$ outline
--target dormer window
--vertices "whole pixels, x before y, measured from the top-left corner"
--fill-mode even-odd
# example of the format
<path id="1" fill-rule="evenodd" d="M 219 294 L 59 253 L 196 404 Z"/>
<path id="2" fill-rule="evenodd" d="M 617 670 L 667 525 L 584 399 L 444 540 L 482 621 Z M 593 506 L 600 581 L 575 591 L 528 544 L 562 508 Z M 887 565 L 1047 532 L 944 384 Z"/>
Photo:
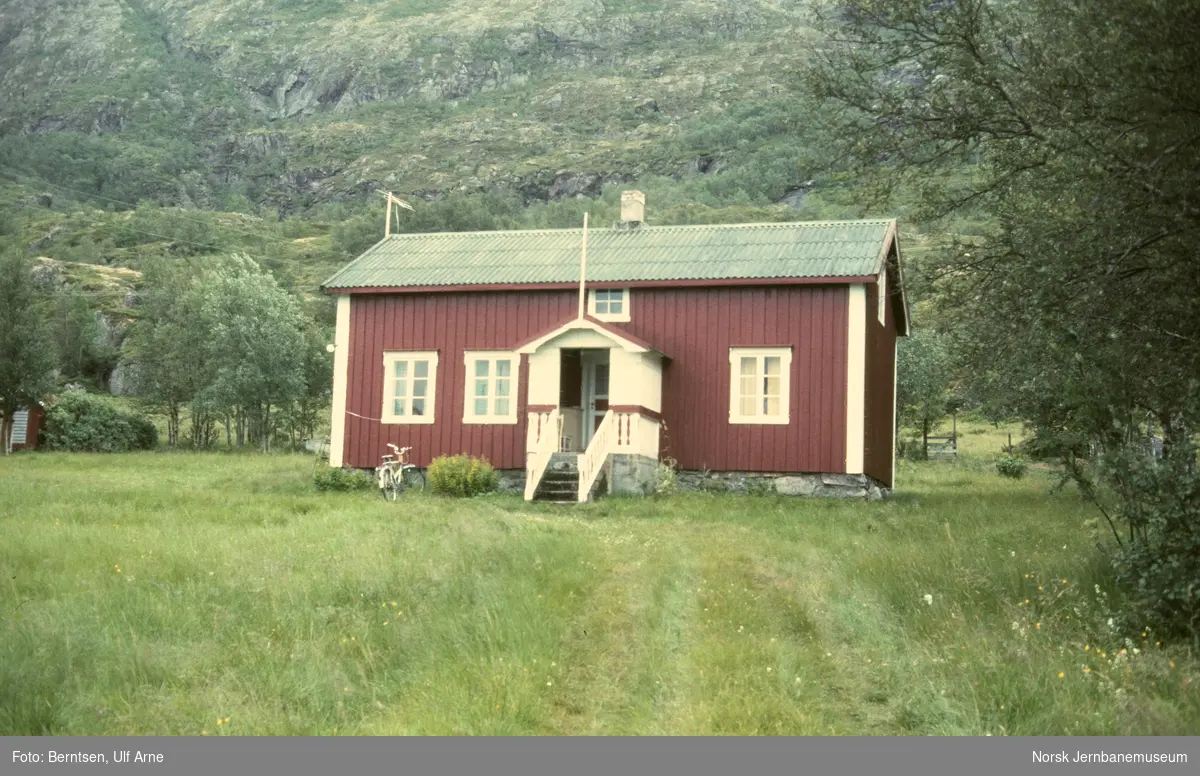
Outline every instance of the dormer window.
<path id="1" fill-rule="evenodd" d="M 630 321 L 628 289 L 599 289 L 589 292 L 589 314 L 599 320 L 611 322 L 626 322 Z"/>

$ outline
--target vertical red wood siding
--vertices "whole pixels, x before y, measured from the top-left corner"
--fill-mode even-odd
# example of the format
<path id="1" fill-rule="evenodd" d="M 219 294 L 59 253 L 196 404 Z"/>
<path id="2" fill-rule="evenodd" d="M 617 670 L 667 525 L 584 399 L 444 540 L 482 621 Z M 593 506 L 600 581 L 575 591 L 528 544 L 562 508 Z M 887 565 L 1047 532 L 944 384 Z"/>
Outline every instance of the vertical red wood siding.
<path id="1" fill-rule="evenodd" d="M 631 291 L 631 322 L 615 325 L 650 343 L 669 356 L 663 375 L 663 451 L 687 469 L 793 472 L 844 472 L 848 293 L 846 286 L 799 286 L 635 289 Z M 576 315 L 575 291 L 516 292 L 463 292 L 399 295 L 355 295 L 352 300 L 345 452 L 345 463 L 362 468 L 376 466 L 387 442 L 414 446 L 413 462 L 423 467 L 435 456 L 463 452 L 487 457 L 498 469 L 524 468 L 528 362 L 521 359 L 517 425 L 465 425 L 462 421 L 466 377 L 463 350 L 512 349 Z M 729 423 L 729 347 L 784 346 L 793 347 L 789 425 L 734 425 Z M 384 350 L 438 350 L 434 425 L 381 425 Z"/>
<path id="2" fill-rule="evenodd" d="M 670 357 L 663 374 L 663 453 L 677 459 L 681 468 L 726 471 L 806 472 L 841 472 L 845 470 L 845 436 L 848 299 L 847 286 L 795 286 L 637 289 L 631 291 L 631 322 L 624 325 L 631 333 L 655 345 Z M 730 424 L 730 347 L 792 346 L 792 359 L 788 425 Z"/>
<path id="3" fill-rule="evenodd" d="M 867 309 L 866 384 L 864 436 L 864 473 L 892 488 L 895 418 L 895 347 L 897 339 L 897 329 L 895 318 L 897 311 L 890 293 L 885 301 L 884 325 L 879 324 L 877 304 L 879 285 L 867 285 Z M 895 276 L 888 276 L 887 290 L 894 288 Z"/>

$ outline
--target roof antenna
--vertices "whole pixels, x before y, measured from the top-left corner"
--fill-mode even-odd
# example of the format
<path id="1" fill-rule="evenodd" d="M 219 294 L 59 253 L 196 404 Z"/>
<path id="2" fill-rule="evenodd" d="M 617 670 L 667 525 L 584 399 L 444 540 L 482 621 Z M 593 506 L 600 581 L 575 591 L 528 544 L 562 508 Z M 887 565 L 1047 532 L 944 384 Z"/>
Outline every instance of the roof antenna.
<path id="1" fill-rule="evenodd" d="M 385 238 L 391 235 L 392 208 L 393 204 L 413 212 L 414 209 L 409 203 L 394 196 L 391 191 L 385 192 L 377 190 L 377 193 L 386 197 L 387 201 L 387 209 L 385 219 Z M 397 211 L 397 229 L 399 226 L 399 215 Z"/>
<path id="2" fill-rule="evenodd" d="M 588 228 L 588 214 L 586 211 L 584 216 L 581 252 L 578 309 L 578 319 L 583 319 L 585 314 L 586 304 L 585 279 L 586 275 L 587 244 Z"/>

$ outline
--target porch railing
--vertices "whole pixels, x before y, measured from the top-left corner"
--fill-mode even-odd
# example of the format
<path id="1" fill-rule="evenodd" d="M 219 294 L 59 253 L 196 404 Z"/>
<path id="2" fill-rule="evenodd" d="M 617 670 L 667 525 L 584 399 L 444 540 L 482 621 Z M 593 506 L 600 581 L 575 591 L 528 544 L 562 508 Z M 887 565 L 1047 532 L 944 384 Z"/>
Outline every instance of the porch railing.
<path id="1" fill-rule="evenodd" d="M 562 429 L 561 416 L 558 409 L 548 411 L 530 412 L 528 418 L 526 450 L 527 456 L 525 491 L 525 500 L 531 500 L 544 474 L 553 454 L 559 449 Z"/>
<path id="2" fill-rule="evenodd" d="M 591 490 L 609 454 L 615 450 L 617 441 L 617 413 L 610 411 L 605 414 L 585 451 L 578 456 L 579 487 L 578 494 L 578 502 L 586 502 Z"/>

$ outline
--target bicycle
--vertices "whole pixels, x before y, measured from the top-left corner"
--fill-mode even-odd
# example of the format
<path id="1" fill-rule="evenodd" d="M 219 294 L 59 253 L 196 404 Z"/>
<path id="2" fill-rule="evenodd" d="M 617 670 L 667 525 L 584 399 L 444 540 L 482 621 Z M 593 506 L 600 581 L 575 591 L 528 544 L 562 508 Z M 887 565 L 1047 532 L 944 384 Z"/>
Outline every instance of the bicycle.
<path id="1" fill-rule="evenodd" d="M 382 496 L 388 500 L 396 500 L 403 491 L 410 488 L 423 490 L 425 486 L 425 478 L 423 473 L 413 464 L 408 463 L 407 457 L 411 447 L 398 448 L 395 444 L 387 443 L 395 454 L 382 456 L 382 463 L 375 470 Z"/>

